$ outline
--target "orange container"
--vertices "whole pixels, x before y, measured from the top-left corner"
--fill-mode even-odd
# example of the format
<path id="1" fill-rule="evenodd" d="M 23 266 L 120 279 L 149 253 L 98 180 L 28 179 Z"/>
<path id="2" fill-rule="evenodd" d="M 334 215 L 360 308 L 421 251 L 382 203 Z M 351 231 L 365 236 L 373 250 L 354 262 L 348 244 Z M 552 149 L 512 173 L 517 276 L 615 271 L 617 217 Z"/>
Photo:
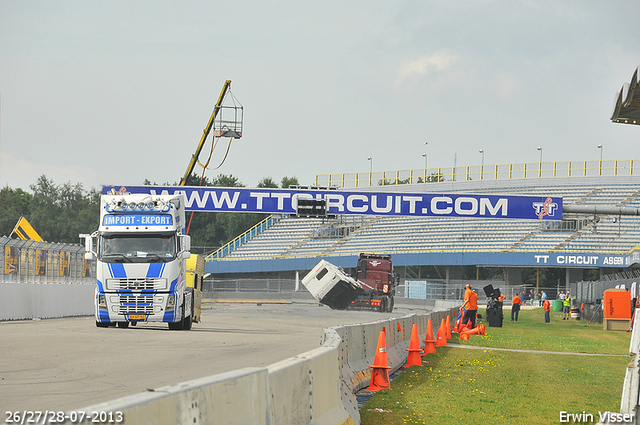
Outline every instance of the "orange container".
<path id="1" fill-rule="evenodd" d="M 624 289 L 609 289 L 604 291 L 604 303 L 603 308 L 604 314 L 604 318 L 611 319 L 611 318 L 620 319 L 631 319 L 631 301 L 630 292 Z"/>

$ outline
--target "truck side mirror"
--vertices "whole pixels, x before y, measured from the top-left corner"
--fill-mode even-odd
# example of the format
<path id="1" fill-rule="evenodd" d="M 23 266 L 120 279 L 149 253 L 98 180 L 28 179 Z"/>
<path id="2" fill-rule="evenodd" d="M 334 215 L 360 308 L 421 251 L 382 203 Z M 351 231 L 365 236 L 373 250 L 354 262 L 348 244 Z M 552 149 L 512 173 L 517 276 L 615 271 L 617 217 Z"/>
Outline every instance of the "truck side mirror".
<path id="1" fill-rule="evenodd" d="M 191 245 L 191 240 L 189 235 L 182 235 L 182 250 L 185 251 L 190 251 Z"/>
<path id="2" fill-rule="evenodd" d="M 93 238 L 97 233 L 97 232 L 93 234 L 80 234 L 79 236 L 80 238 L 84 238 L 85 242 L 85 249 L 84 258 L 87 260 L 93 260 L 96 255 L 94 251 L 93 244 Z"/>
<path id="3" fill-rule="evenodd" d="M 190 257 L 191 240 L 189 235 L 180 235 L 181 243 L 181 250 L 179 254 L 180 258 L 185 259 L 191 258 Z"/>

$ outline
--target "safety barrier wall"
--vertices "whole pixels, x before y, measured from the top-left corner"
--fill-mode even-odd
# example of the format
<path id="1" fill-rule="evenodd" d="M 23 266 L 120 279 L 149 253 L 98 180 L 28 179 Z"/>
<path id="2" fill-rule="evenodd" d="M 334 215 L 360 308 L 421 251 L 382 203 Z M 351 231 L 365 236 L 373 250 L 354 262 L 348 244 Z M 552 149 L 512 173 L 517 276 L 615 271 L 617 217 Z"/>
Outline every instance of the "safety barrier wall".
<path id="1" fill-rule="evenodd" d="M 87 315 L 92 315 L 94 311 L 93 302 L 95 284 L 45 284 L 23 283 L 0 283 L 0 320 L 18 320 L 38 318 L 50 318 Z"/>
<path id="2" fill-rule="evenodd" d="M 177 384 L 83 408 L 76 411 L 92 412 L 122 412 L 123 424 L 137 425 L 188 424 L 215 424 L 300 425 L 304 424 L 325 425 L 355 425 L 361 423 L 355 393 L 369 382 L 380 330 L 386 328 L 387 353 L 391 373 L 403 366 L 406 361 L 412 325 L 416 323 L 421 336 L 426 335 L 427 320 L 431 317 L 435 332 L 447 314 L 455 315 L 458 303 L 441 304 L 446 309 L 425 314 L 413 314 L 401 318 L 364 324 L 334 327 L 325 330 L 321 347 L 263 368 L 247 368 Z M 75 423 L 69 418 L 64 424 Z"/>
<path id="3" fill-rule="evenodd" d="M 636 325 L 638 321 L 634 320 L 629 349 L 629 356 L 632 360 L 627 367 L 623 384 L 620 407 L 620 414 L 625 415 L 630 419 L 633 414 L 633 420 L 626 423 L 640 424 L 640 418 L 639 416 L 640 410 L 640 329 Z M 617 423 L 624 422 L 621 420 L 609 422 L 602 422 L 601 425 L 610 425 L 610 423 Z M 635 309 L 634 318 L 640 317 L 640 308 Z"/>

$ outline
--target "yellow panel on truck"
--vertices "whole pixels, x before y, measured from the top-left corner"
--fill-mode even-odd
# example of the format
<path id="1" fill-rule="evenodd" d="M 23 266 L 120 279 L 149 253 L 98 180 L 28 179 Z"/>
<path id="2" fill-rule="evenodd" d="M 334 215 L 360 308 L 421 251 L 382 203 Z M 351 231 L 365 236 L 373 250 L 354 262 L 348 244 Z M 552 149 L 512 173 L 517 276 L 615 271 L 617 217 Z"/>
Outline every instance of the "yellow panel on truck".
<path id="1" fill-rule="evenodd" d="M 205 270 L 205 259 L 200 255 L 192 253 L 186 264 L 187 278 L 186 286 L 193 289 L 193 321 L 199 323 L 201 315 L 202 291 L 202 286 Z"/>

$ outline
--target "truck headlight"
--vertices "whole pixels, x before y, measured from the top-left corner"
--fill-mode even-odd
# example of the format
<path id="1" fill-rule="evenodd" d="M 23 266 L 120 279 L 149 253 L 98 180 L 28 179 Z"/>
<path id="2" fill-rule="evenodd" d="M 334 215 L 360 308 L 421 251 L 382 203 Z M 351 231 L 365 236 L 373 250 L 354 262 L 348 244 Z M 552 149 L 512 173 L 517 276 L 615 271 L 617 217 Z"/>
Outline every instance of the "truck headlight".
<path id="1" fill-rule="evenodd" d="M 107 310 L 106 298 L 105 295 L 99 295 L 98 298 L 98 308 L 101 310 Z"/>
<path id="2" fill-rule="evenodd" d="M 175 307 L 175 294 L 174 296 L 173 294 L 168 296 L 166 309 L 169 310 L 173 310 Z"/>

